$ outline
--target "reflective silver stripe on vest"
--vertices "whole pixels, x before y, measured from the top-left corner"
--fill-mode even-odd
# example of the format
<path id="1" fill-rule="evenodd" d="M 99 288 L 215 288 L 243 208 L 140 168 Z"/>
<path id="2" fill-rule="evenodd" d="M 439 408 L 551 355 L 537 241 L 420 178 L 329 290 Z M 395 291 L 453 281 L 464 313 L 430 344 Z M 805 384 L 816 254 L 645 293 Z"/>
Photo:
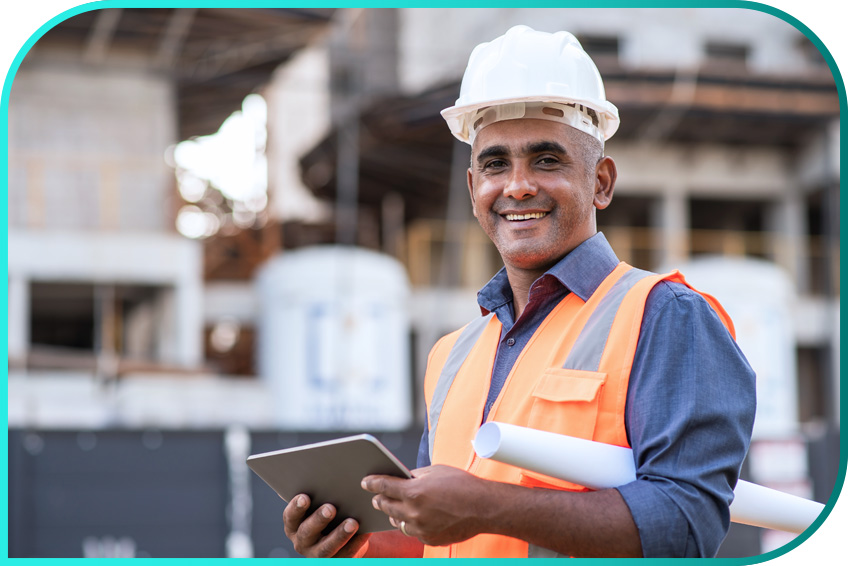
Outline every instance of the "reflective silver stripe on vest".
<path id="1" fill-rule="evenodd" d="M 449 390 L 461 366 L 470 353 L 480 336 L 494 314 L 490 313 L 489 315 L 475 319 L 465 327 L 449 353 L 438 380 L 430 405 L 428 416 L 429 431 L 428 438 L 430 463 L 433 459 L 434 441 L 440 414 Z"/>
<path id="2" fill-rule="evenodd" d="M 599 367 L 601 358 L 606 346 L 614 319 L 625 296 L 637 282 L 653 274 L 636 268 L 632 268 L 619 279 L 602 299 L 589 318 L 570 351 L 562 367 L 566 369 L 597 371 Z"/>

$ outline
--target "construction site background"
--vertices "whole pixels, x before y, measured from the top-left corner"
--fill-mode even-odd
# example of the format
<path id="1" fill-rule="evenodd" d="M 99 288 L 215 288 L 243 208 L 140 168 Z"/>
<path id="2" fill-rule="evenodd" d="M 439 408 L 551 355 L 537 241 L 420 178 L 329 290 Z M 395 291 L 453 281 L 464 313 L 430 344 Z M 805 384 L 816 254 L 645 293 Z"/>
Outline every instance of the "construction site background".
<path id="1" fill-rule="evenodd" d="M 596 62 L 623 124 L 606 148 L 620 169 L 614 202 L 597 221 L 620 258 L 646 270 L 681 269 L 696 286 L 719 297 L 736 321 L 740 343 L 758 374 L 758 425 L 743 477 L 825 503 L 839 474 L 840 396 L 840 97 L 845 91 L 828 55 L 789 22 L 750 9 L 215 9 L 115 8 L 83 11 L 48 30 L 25 56 L 14 76 L 8 100 L 8 365 L 9 556 L 289 556 L 293 552 L 281 529 L 282 502 L 243 465 L 248 454 L 370 431 L 412 468 L 423 423 L 422 380 L 428 350 L 438 338 L 477 316 L 476 291 L 501 267 L 499 255 L 471 216 L 465 184 L 469 148 L 453 140 L 438 112 L 454 103 L 470 49 L 520 23 L 545 31 L 572 30 Z M 734 525 L 719 556 L 754 556 L 792 541 L 790 535 Z"/>

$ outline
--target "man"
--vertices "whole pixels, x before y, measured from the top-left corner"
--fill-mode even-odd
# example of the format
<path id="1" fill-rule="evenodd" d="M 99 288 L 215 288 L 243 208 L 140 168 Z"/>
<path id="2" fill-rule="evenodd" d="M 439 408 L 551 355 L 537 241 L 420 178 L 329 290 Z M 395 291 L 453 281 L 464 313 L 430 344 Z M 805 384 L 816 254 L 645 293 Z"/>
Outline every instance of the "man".
<path id="1" fill-rule="evenodd" d="M 499 251 L 505 266 L 477 295 L 484 316 L 438 342 L 430 354 L 425 385 L 428 419 L 413 480 L 369 475 L 362 484 L 398 531 L 356 536 L 357 523 L 351 518 L 325 537 L 320 533 L 336 512 L 329 504 L 307 518 L 308 497 L 296 496 L 284 511 L 285 530 L 298 551 L 308 556 L 442 556 L 477 557 L 578 556 L 714 556 L 728 529 L 731 497 L 750 439 L 755 407 L 754 374 L 732 338 L 732 324 L 716 301 L 689 288 L 679 274 L 653 275 L 620 263 L 595 225 L 595 211 L 610 205 L 617 174 L 613 160 L 603 155 L 603 144 L 618 128 L 618 111 L 606 99 L 597 69 L 570 33 L 545 34 L 520 26 L 472 52 L 457 105 L 442 112 L 456 137 L 473 145 L 468 181 L 474 215 Z M 638 480 L 618 488 L 596 491 L 475 456 L 469 442 L 485 420 L 501 421 L 633 448 Z"/>

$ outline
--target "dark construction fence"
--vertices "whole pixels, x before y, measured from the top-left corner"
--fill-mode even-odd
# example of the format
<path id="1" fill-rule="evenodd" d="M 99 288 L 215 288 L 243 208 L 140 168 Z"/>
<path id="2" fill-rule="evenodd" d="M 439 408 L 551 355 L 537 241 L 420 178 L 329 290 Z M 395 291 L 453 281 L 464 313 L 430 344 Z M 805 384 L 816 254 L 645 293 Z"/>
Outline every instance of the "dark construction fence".
<path id="1" fill-rule="evenodd" d="M 149 556 L 154 557 L 227 557 L 227 539 L 232 529 L 231 512 L 233 496 L 224 430 L 60 430 L 9 430 L 9 557 Z M 248 470 L 252 510 L 248 524 L 255 557 L 296 556 L 283 532 L 282 517 L 284 502 L 257 476 Z M 348 436 L 350 432 L 323 433 L 259 432 L 250 432 L 251 454 Z M 402 433 L 373 433 L 409 467 L 414 467 L 420 430 Z"/>
<path id="2" fill-rule="evenodd" d="M 239 524 L 251 542 L 254 557 L 280 557 L 297 556 L 283 533 L 282 514 L 284 503 L 263 481 L 243 466 L 243 456 L 228 452 L 226 430 L 131 430 L 33 430 L 13 429 L 8 432 L 9 557 L 57 557 L 110 556 L 169 557 L 228 557 L 227 539 Z M 346 436 L 351 432 L 299 433 L 272 431 L 251 431 L 249 453 L 259 453 Z M 728 557 L 760 554 L 760 529 L 734 524 L 718 556 Z M 402 432 L 374 433 L 408 468 L 414 468 L 420 435 L 419 428 Z M 811 457 L 832 456 L 834 471 L 838 456 L 838 434 L 809 445 Z M 823 490 L 816 498 L 825 501 L 835 478 L 812 478 Z M 243 478 L 240 487 L 234 484 L 234 476 Z"/>

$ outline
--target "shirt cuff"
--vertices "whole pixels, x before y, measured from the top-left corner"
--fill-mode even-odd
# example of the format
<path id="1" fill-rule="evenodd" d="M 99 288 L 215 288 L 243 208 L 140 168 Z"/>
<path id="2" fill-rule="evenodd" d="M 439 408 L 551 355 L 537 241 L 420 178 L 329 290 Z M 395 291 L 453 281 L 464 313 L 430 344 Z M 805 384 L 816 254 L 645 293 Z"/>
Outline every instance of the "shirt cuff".
<path id="1" fill-rule="evenodd" d="M 699 556 L 693 536 L 689 528 L 689 522 L 679 508 L 661 487 L 652 482 L 638 480 L 616 488 L 622 496 L 629 509 L 638 530 L 644 558 L 669 557 L 694 557 Z"/>

